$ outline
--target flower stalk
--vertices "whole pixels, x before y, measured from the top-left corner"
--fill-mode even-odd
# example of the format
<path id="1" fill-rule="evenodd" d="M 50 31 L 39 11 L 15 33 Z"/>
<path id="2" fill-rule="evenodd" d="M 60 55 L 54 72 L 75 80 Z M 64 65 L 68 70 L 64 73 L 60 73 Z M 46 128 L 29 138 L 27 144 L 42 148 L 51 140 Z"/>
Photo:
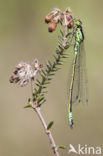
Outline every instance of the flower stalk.
<path id="1" fill-rule="evenodd" d="M 32 108 L 34 109 L 34 110 L 37 114 L 43 126 L 48 137 L 49 138 L 52 149 L 55 156 L 59 156 L 58 147 L 57 147 L 53 137 L 51 131 L 47 129 L 47 126 L 45 121 L 41 113 L 40 108 L 41 107 Z"/>

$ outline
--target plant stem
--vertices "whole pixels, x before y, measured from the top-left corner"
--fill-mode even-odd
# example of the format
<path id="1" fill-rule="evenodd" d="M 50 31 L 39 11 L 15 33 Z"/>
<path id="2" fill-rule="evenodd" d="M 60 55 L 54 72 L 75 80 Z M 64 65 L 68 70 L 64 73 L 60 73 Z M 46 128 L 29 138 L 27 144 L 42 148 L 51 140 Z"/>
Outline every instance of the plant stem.
<path id="1" fill-rule="evenodd" d="M 54 156 L 59 156 L 59 154 L 58 149 L 56 145 L 53 137 L 51 131 L 47 129 L 47 126 L 45 121 L 40 111 L 40 107 L 36 107 L 35 109 L 34 107 L 34 110 L 37 114 L 43 126 L 48 137 L 50 141 L 51 146 L 53 150 Z"/>
<path id="2" fill-rule="evenodd" d="M 32 107 L 37 114 L 43 126 L 48 137 L 50 141 L 51 146 L 54 154 L 54 156 L 59 156 L 58 147 L 57 147 L 53 137 L 51 131 L 47 129 L 47 125 L 41 113 L 40 108 L 41 107 L 37 107 L 38 105 L 38 103 L 37 105 L 34 101 Z M 33 85 L 33 81 L 31 78 L 31 92 L 33 93 L 33 87 L 34 89 Z M 33 94 L 32 95 L 33 98 Z"/>
<path id="3" fill-rule="evenodd" d="M 66 16 L 64 16 L 64 20 L 65 22 L 64 27 L 64 31 L 63 44 L 62 42 L 64 48 L 66 45 L 67 39 L 66 34 L 67 36 L 67 27 Z"/>
<path id="4" fill-rule="evenodd" d="M 58 147 L 57 147 L 53 137 L 51 131 L 47 129 L 47 126 L 45 121 L 40 111 L 40 108 L 38 104 L 38 100 L 37 100 L 40 95 L 41 91 L 42 91 L 42 87 L 40 86 L 39 86 L 35 99 L 34 101 L 33 99 L 33 103 L 32 107 L 37 114 L 43 126 L 48 137 L 50 141 L 51 146 L 54 154 L 54 156 L 59 156 Z M 49 76 L 49 74 L 53 72 L 53 71 L 56 67 L 60 61 L 65 50 L 65 49 L 67 42 L 67 37 L 66 37 L 68 32 L 67 28 L 67 24 L 65 21 L 64 29 L 64 33 L 63 38 L 62 47 L 59 53 L 61 55 L 58 55 L 56 59 L 51 66 L 51 67 L 47 72 L 45 75 L 45 77 L 43 80 L 42 78 L 41 85 L 44 85 L 46 80 Z M 32 91 L 32 95 L 33 93 L 33 86 L 31 85 Z M 33 96 L 32 96 L 33 98 L 35 97 Z M 30 83 L 32 84 L 32 82 Z"/>
<path id="5" fill-rule="evenodd" d="M 37 100 L 41 93 L 43 89 L 43 85 L 44 87 L 46 80 L 47 82 L 48 77 L 52 77 L 51 76 L 53 72 L 53 76 L 55 73 L 59 68 L 56 66 L 58 66 L 60 62 L 63 57 L 65 50 L 66 44 L 67 46 L 67 39 L 68 41 L 67 37 L 68 31 L 66 20 L 65 18 L 65 22 L 63 36 L 61 48 L 59 49 L 59 53 L 55 58 L 54 62 L 50 64 L 50 68 L 48 71 L 48 67 L 45 71 L 45 75 L 42 79 L 39 86 L 37 87 L 39 87 L 37 91 L 36 96 L 34 96 L 35 101 L 37 101 Z M 70 45 L 72 41 L 72 40 L 71 38 Z M 35 92 L 34 93 L 35 95 Z"/>

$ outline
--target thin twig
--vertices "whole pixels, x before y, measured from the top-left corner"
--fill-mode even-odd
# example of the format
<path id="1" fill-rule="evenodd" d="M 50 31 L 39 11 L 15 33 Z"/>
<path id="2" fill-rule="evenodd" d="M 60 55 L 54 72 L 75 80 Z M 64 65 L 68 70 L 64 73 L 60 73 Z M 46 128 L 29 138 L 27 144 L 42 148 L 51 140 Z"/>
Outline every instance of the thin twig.
<path id="1" fill-rule="evenodd" d="M 48 137 L 49 138 L 52 149 L 55 156 L 59 156 L 59 154 L 58 149 L 56 145 L 53 137 L 51 131 L 47 129 L 47 126 L 45 121 L 40 111 L 40 107 L 36 107 L 35 109 L 34 107 L 34 110 L 37 114 L 43 126 Z"/>
<path id="2" fill-rule="evenodd" d="M 41 113 L 40 108 L 41 107 L 35 107 L 39 105 L 34 102 L 32 106 L 32 107 L 37 114 L 43 126 L 48 137 L 49 138 L 52 149 L 55 156 L 59 156 L 58 147 L 57 147 L 53 137 L 51 131 L 47 129 L 47 125 Z M 31 78 L 31 92 L 33 93 L 33 87 L 34 89 L 33 85 L 33 81 Z M 31 95 L 33 96 L 33 94 Z"/>
<path id="3" fill-rule="evenodd" d="M 67 37 L 66 36 L 68 32 L 67 28 L 66 15 L 64 15 L 64 22 L 65 20 L 64 25 L 64 30 L 63 43 L 63 47 L 65 47 L 67 42 Z"/>

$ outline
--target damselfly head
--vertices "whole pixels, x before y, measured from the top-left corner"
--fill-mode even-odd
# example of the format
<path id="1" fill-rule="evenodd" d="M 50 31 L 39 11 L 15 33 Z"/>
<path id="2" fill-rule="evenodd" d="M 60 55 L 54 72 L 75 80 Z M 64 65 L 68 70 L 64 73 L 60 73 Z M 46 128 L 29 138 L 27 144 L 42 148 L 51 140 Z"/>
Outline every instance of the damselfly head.
<path id="1" fill-rule="evenodd" d="M 76 23 L 77 26 L 83 25 L 82 24 L 81 20 L 77 20 Z"/>

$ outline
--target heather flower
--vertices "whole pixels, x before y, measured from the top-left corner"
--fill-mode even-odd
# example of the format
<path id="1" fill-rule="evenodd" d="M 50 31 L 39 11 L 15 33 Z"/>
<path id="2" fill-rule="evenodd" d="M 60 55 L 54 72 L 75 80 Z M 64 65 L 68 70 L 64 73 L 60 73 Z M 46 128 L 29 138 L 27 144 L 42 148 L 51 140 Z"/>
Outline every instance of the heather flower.
<path id="1" fill-rule="evenodd" d="M 48 31 L 50 32 L 54 32 L 52 31 L 56 30 L 57 25 L 60 23 L 62 24 L 60 25 L 67 26 L 68 28 L 72 28 L 74 25 L 74 23 L 73 18 L 74 20 L 72 12 L 70 8 L 68 8 L 64 11 L 63 12 L 59 9 L 55 8 L 45 17 L 45 21 L 48 25 L 49 22 L 50 24 L 48 27 Z"/>
<path id="2" fill-rule="evenodd" d="M 33 63 L 33 67 L 29 64 L 25 62 L 21 62 L 15 67 L 15 71 L 14 71 L 12 76 L 10 78 L 10 83 L 16 83 L 20 86 L 22 87 L 27 85 L 32 79 L 34 79 L 38 72 L 42 70 L 40 69 L 44 66 L 38 64 L 38 60 L 36 58 Z"/>

